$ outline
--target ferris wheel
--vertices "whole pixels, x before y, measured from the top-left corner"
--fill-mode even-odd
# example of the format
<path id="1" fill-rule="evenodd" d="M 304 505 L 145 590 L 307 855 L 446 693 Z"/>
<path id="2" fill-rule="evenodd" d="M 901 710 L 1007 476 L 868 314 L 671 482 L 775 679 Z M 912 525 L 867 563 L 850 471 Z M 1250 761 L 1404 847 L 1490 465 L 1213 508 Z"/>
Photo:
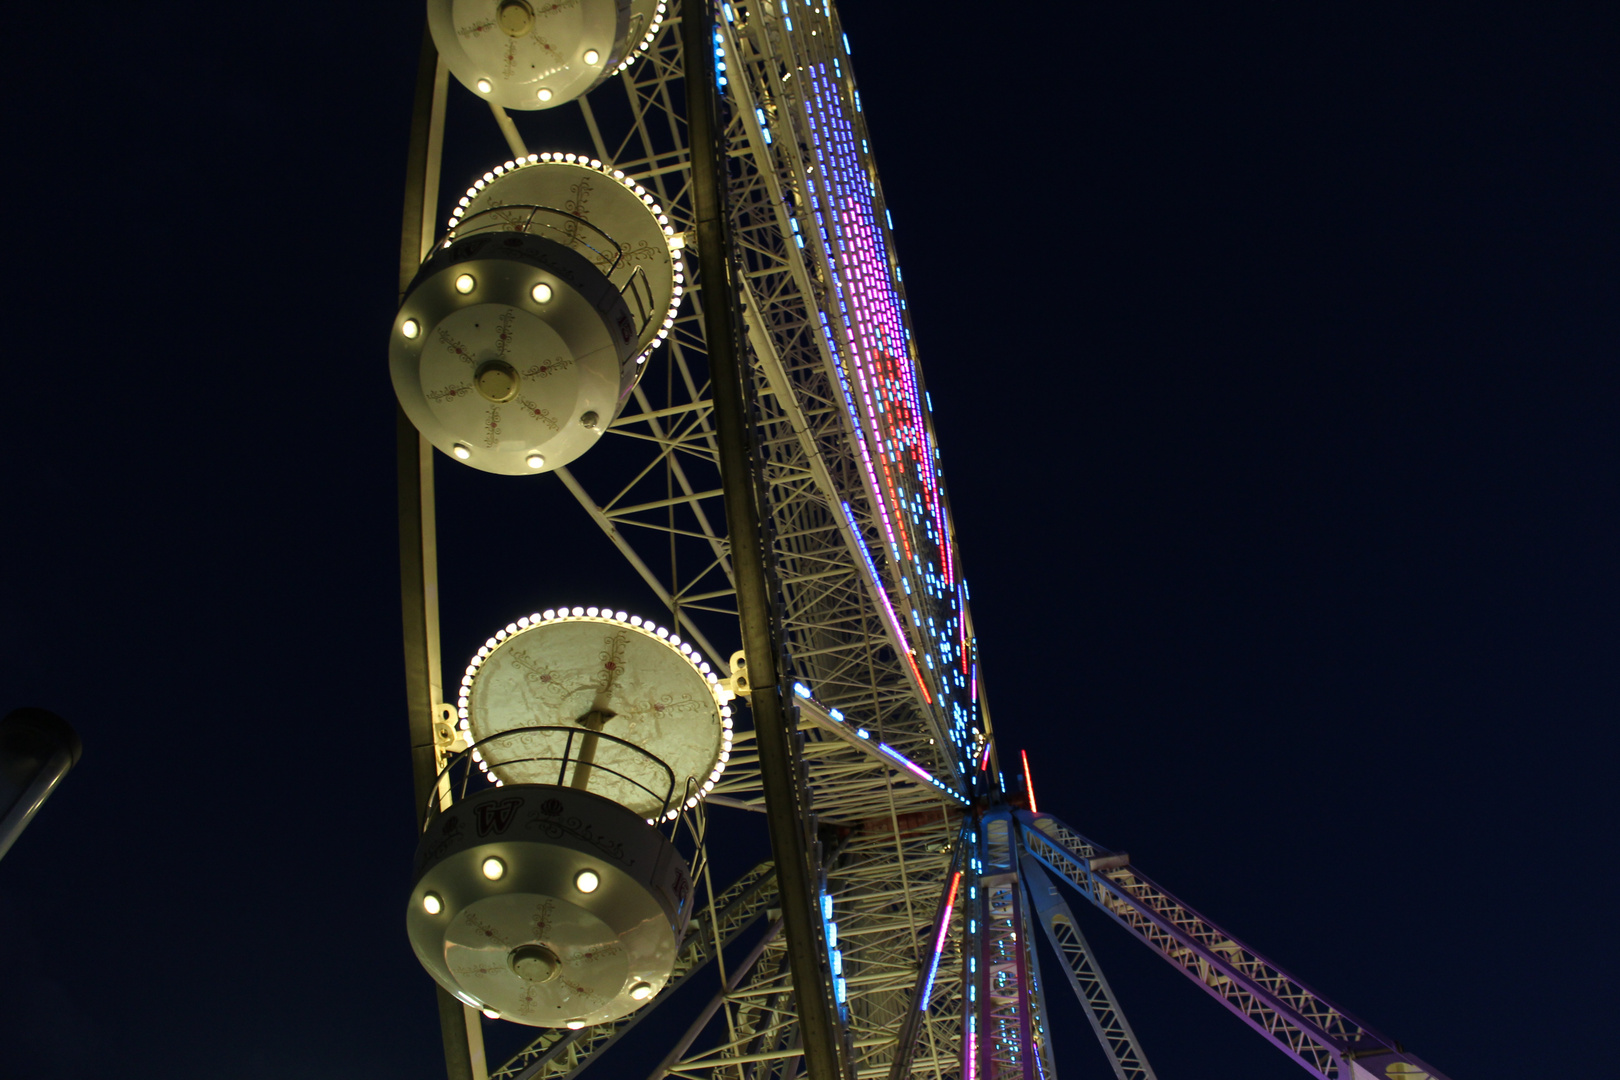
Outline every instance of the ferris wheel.
<path id="1" fill-rule="evenodd" d="M 773 0 L 676 9 L 668 0 L 430 0 L 414 111 L 390 372 L 396 396 L 407 685 L 420 832 L 406 932 L 438 990 L 447 1069 L 453 1079 L 568 1077 L 585 1071 L 650 1015 L 673 1032 L 653 1076 L 1051 1078 L 1058 1072 L 1045 995 L 1074 992 L 1119 1078 L 1155 1075 L 1068 906 L 1078 895 L 1155 951 L 1311 1074 L 1333 1080 L 1445 1078 L 1162 890 L 1131 862 L 1037 808 L 1026 762 L 1002 759 L 991 723 L 925 384 L 848 46 L 830 0 Z M 606 601 L 539 537 L 439 573 L 437 486 L 471 484 L 481 472 L 499 484 L 511 514 L 586 514 L 658 607 L 635 612 Z M 467 657 L 441 654 L 440 589 L 496 593 L 510 612 Z M 443 175 L 445 117 L 450 93 L 487 102 L 488 164 L 470 176 Z M 757 860 L 741 860 L 714 807 L 765 825 Z M 486 1022 L 526 1033 L 513 1054 L 486 1054 Z M 1063 970 L 1039 971 L 1037 924 Z"/>

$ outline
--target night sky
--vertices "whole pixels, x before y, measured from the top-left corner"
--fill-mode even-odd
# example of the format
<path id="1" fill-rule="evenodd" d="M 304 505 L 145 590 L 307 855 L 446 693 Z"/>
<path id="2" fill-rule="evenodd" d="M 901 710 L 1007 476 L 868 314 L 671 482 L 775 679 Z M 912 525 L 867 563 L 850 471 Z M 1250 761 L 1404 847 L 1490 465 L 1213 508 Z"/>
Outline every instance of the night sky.
<path id="1" fill-rule="evenodd" d="M 1610 5 L 882 5 L 851 0 L 843 14 L 906 280 L 1003 754 L 1029 750 L 1041 807 L 1111 848 L 1248 944 L 1458 1079 L 1606 1075 L 1616 960 L 1617 543 L 1620 424 L 1616 18 Z M 401 925 L 414 837 L 400 654 L 392 399 L 383 350 L 395 300 L 402 173 L 421 14 L 300 3 L 188 12 L 96 3 L 14 16 L 7 147 L 10 223 L 0 707 L 51 707 L 80 729 L 85 757 L 0 866 L 0 1078 L 442 1077 L 431 982 L 412 957 Z M 457 478 L 440 528 L 448 562 L 550 551 L 507 588 L 446 597 L 447 664 L 516 612 L 586 593 L 656 609 L 555 479 Z M 1084 924 L 1160 1077 L 1289 1078 L 1301 1071 L 1100 916 Z M 494 125 L 464 100 L 452 111 L 446 191 L 507 155 Z M 1072 1004 L 1053 1001 L 1063 1075 L 1102 1078 L 1107 1068 Z M 510 507 L 528 484 L 545 536 Z M 753 844 L 758 820 L 715 815 Z M 517 119 L 538 148 L 545 121 Z"/>

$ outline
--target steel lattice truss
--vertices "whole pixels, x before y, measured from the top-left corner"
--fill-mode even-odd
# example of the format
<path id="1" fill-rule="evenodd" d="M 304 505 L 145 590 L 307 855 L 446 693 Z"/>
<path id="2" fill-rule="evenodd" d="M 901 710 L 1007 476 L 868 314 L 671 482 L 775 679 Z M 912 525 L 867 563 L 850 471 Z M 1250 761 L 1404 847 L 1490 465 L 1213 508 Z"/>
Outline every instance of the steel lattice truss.
<path id="1" fill-rule="evenodd" d="M 767 43 L 730 24 L 725 50 L 748 58 L 753 80 L 729 80 L 740 100 L 730 111 L 732 217 L 745 291 L 741 299 L 755 382 L 758 468 L 771 520 L 784 642 L 796 679 L 816 692 L 801 718 L 803 765 L 819 829 L 847 837 L 822 868 L 836 926 L 838 975 L 828 971 L 828 990 L 841 985 L 849 1062 L 855 1076 L 885 1076 L 934 942 L 930 919 L 949 868 L 963 798 L 946 792 L 958 788 L 938 686 L 924 691 L 869 555 L 858 554 L 878 533 L 838 385 L 831 345 L 818 316 L 830 272 L 792 241 L 785 206 L 807 183 L 803 156 L 766 141 L 748 91 L 782 84 L 783 71 L 766 71 Z M 715 640 L 735 616 L 701 321 L 705 293 L 699 280 L 660 355 L 602 444 L 560 477 L 693 638 L 713 656 L 724 657 Z M 679 230 L 691 223 L 678 20 L 669 22 L 646 59 L 622 75 L 623 105 L 594 96 L 585 111 L 597 153 L 653 190 Z M 712 1026 L 668 1064 L 674 1075 L 770 1076 L 793 1070 L 800 1056 L 781 942 L 766 945 L 717 1008 Z M 954 949 L 941 963 L 911 1066 L 921 1075 L 960 1075 L 961 958 Z M 492 1076 L 571 1076 L 613 1043 L 623 1023 L 605 1031 L 543 1036 Z M 740 731 L 717 797 L 757 808 L 764 802 L 749 733 Z M 925 783 L 876 744 L 907 758 L 940 782 Z"/>
<path id="2" fill-rule="evenodd" d="M 752 391 L 755 500 L 766 518 L 777 627 L 796 696 L 799 770 L 823 908 L 821 983 L 838 1019 L 843 1077 L 1046 1078 L 1057 1076 L 1031 927 L 1041 923 L 1120 1080 L 1151 1080 L 1153 1073 L 1047 870 L 1114 918 L 1315 1075 L 1330 1080 L 1371 1076 L 1387 1062 L 1409 1062 L 1413 1080 L 1434 1074 L 1136 873 L 1125 856 L 1101 849 L 1049 816 L 1010 811 L 1000 794 L 989 717 L 980 711 L 973 633 L 892 243 L 844 39 L 829 0 L 721 3 L 712 57 L 683 58 L 679 17 L 666 21 L 645 58 L 580 104 L 595 156 L 647 186 L 685 237 L 696 237 L 682 74 L 685 62 L 714 63 L 727 107 L 722 147 L 739 295 L 717 300 L 740 305 Z M 557 475 L 693 642 L 722 662 L 738 623 L 704 334 L 705 283 L 698 279 L 632 399 L 597 448 Z M 502 1080 L 575 1077 L 684 985 L 711 987 L 712 995 L 661 1062 L 659 1075 L 754 1080 L 800 1076 L 804 1057 L 772 864 L 763 862 L 723 889 L 707 890 L 665 993 L 624 1020 L 577 1031 L 548 1030 L 488 1076 Z M 715 803 L 763 811 L 764 796 L 752 732 L 738 731 Z M 514 155 L 528 153 L 510 119 L 497 115 Z"/>
<path id="3" fill-rule="evenodd" d="M 1130 866 L 1129 857 L 1100 847 L 1053 818 L 1021 813 L 1021 834 L 1027 852 L 1056 873 L 1312 1074 L 1326 1080 L 1369 1075 L 1387 1076 L 1437 1077 L 1441 1074 L 1353 1018 L 1258 953 L 1245 946 Z"/>
<path id="4" fill-rule="evenodd" d="M 1085 1007 L 1093 1030 L 1107 1053 L 1118 1080 L 1155 1080 L 1156 1075 L 1149 1064 L 1105 977 L 1092 958 L 1090 948 L 1071 912 L 1040 865 L 1026 852 L 1020 857 L 1025 895 L 1065 970 L 1071 988 Z"/>

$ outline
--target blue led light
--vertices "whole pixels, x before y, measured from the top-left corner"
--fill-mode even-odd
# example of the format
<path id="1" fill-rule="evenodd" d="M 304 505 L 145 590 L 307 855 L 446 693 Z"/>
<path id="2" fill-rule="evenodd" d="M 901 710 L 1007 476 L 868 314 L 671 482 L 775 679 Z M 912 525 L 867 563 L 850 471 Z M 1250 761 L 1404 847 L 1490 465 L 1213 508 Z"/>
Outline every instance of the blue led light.
<path id="1" fill-rule="evenodd" d="M 929 973 L 924 986 L 919 1003 L 920 1010 L 926 1012 L 930 1003 L 932 990 L 942 953 L 935 952 L 931 961 Z"/>
<path id="2" fill-rule="evenodd" d="M 823 242 L 817 257 L 827 274 L 828 301 L 817 311 L 869 492 L 861 520 L 878 535 L 871 541 L 848 505 L 849 541 L 862 553 L 876 594 L 928 704 L 945 720 L 976 695 L 976 681 L 967 679 L 972 659 L 965 640 L 965 594 L 956 588 L 956 564 L 940 482 L 939 455 L 928 420 L 933 404 L 920 387 L 905 300 L 899 294 L 903 277 L 892 252 L 893 211 L 881 205 L 869 160 L 871 146 L 856 114 L 862 110 L 859 92 L 840 61 L 851 52 L 845 36 L 841 53 L 801 68 L 804 90 L 794 103 L 811 144 L 816 176 L 806 179 L 806 207 Z M 907 597 L 908 620 L 896 619 L 888 587 Z M 795 245 L 805 248 L 805 238 L 794 229 Z M 880 571 L 874 558 L 893 560 Z M 807 7 L 826 7 L 817 0 L 806 0 Z M 770 137 L 767 125 L 761 124 L 762 139 Z"/>

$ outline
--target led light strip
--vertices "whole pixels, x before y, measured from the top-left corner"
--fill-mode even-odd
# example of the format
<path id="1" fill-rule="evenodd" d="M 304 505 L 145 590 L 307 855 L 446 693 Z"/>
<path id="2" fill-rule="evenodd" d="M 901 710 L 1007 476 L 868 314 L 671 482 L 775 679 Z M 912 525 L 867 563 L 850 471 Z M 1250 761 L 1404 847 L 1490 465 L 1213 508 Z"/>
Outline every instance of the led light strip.
<path id="1" fill-rule="evenodd" d="M 780 156 L 797 141 L 806 148 L 803 194 L 788 219 L 794 244 L 827 274 L 828 294 L 817 312 L 827 356 L 839 385 L 867 499 L 861 515 L 878 534 L 869 539 L 846 507 L 854 538 L 923 699 L 940 709 L 943 734 L 957 752 L 951 766 L 966 777 L 974 764 L 974 736 L 980 729 L 973 640 L 966 624 L 967 595 L 944 498 L 939 460 L 930 423 L 931 402 L 922 389 L 900 270 L 892 246 L 893 221 L 881 198 L 848 56 L 850 49 L 827 5 L 807 0 L 804 9 L 781 0 L 758 12 L 782 29 L 792 54 L 793 83 L 782 83 L 780 103 L 792 110 L 770 119 L 755 111 L 762 153 Z M 726 35 L 716 34 L 717 65 L 735 48 Z M 881 573 L 872 556 L 886 543 L 887 562 Z M 723 29 L 730 35 L 735 17 L 727 7 Z M 746 92 L 738 91 L 739 105 L 755 104 Z M 795 165 L 782 156 L 779 166 Z"/>
<path id="2" fill-rule="evenodd" d="M 810 689 L 803 682 L 794 682 L 793 692 L 809 706 L 813 715 L 818 713 L 850 732 L 858 739 L 868 743 L 880 754 L 946 794 L 963 806 L 970 805 L 969 800 L 953 788 L 935 777 L 925 769 L 894 748 L 881 741 L 874 741 L 869 731 L 848 721 L 839 710 L 828 708 L 814 698 Z"/>
<path id="3" fill-rule="evenodd" d="M 914 564 L 945 614 L 942 625 L 930 625 L 935 646 L 948 669 L 961 668 L 963 675 L 948 680 L 956 690 L 966 689 L 969 660 L 951 536 L 946 522 L 935 457 L 906 328 L 900 315 L 903 306 L 888 270 L 887 245 L 871 202 L 876 187 L 854 154 L 855 135 L 839 106 L 839 97 L 822 64 L 811 66 L 806 114 L 822 180 L 808 183 L 823 248 L 831 264 L 833 288 L 853 363 L 854 388 L 841 363 L 844 352 L 829 324 L 822 327 L 833 353 L 847 409 L 858 431 L 873 432 L 872 437 L 857 439 L 881 520 L 896 556 Z M 937 546 L 940 555 L 937 579 L 931 563 L 919 561 L 906 529 L 895 535 L 889 504 L 905 508 L 910 521 Z M 921 496 L 915 499 L 902 493 L 901 476 L 913 477 L 922 484 Z M 960 747 L 966 744 L 967 724 L 959 718 L 950 735 Z M 908 658 L 926 699 L 933 700 L 914 657 Z M 866 453 L 868 440 L 874 444 L 878 460 Z M 870 566 L 882 592 L 882 580 Z M 941 669 L 925 657 L 929 668 Z"/>
<path id="4" fill-rule="evenodd" d="M 733 723 L 729 692 L 722 687 L 710 664 L 695 647 L 652 621 L 609 608 L 585 607 L 548 609 L 522 618 L 499 630 L 480 647 L 469 663 L 460 682 L 457 705 L 458 731 L 469 732 L 470 726 L 468 702 L 471 688 L 485 660 L 506 641 L 536 627 L 550 623 L 578 622 L 616 624 L 631 627 L 650 637 L 655 637 L 679 654 L 704 679 L 721 717 L 722 743 L 718 759 L 698 793 L 687 798 L 684 805 L 689 810 L 713 790 L 729 762 L 733 733 Z M 495 776 L 479 751 L 474 750 L 471 756 L 488 778 L 499 788 L 505 782 Z M 667 810 L 663 818 L 674 821 L 681 808 Z M 646 819 L 649 825 L 656 824 L 657 819 Z"/>
<path id="5" fill-rule="evenodd" d="M 931 998 L 932 989 L 943 952 L 962 872 L 958 869 L 953 874 L 939 927 L 930 968 L 919 1003 L 919 1010 L 927 1013 Z"/>

